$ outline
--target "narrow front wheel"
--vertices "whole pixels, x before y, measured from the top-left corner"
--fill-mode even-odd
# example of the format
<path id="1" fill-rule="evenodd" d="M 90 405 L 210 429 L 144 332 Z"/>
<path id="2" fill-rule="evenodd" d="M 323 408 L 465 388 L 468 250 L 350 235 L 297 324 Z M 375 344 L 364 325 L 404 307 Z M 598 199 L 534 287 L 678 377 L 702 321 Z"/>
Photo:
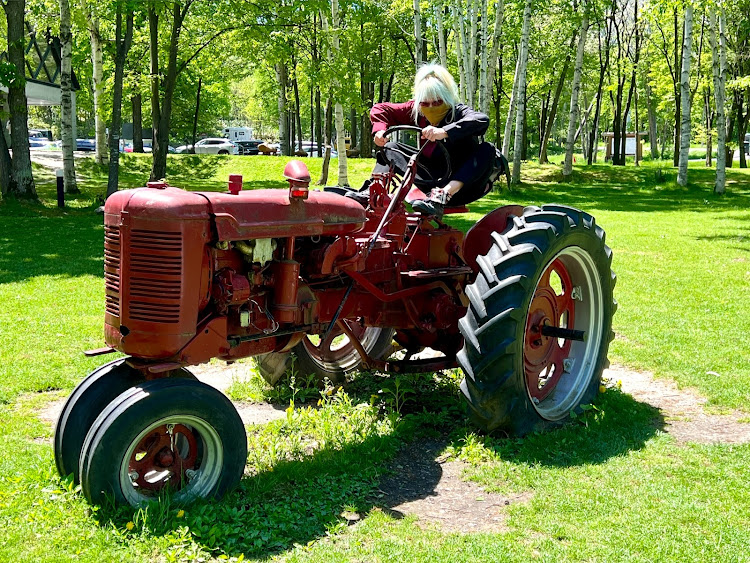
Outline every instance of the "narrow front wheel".
<path id="1" fill-rule="evenodd" d="M 244 471 L 247 453 L 247 442 L 243 424 L 235 408 L 222 393 L 198 381 L 161 379 L 146 382 L 122 393 L 100 414 L 86 437 L 81 455 L 79 468 L 83 493 L 91 503 L 100 504 L 110 496 L 116 503 L 139 506 L 164 494 L 172 494 L 175 502 L 185 503 L 201 498 L 218 498 L 237 485 Z"/>

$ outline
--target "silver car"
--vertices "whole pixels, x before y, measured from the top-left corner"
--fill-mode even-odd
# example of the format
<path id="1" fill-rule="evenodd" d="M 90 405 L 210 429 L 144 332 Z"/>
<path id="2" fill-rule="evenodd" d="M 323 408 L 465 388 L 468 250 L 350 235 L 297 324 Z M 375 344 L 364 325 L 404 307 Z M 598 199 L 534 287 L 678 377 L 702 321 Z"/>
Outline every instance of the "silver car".
<path id="1" fill-rule="evenodd" d="M 231 154 L 236 155 L 239 153 L 238 146 L 234 143 L 224 138 L 206 138 L 195 143 L 194 149 L 196 154 Z"/>

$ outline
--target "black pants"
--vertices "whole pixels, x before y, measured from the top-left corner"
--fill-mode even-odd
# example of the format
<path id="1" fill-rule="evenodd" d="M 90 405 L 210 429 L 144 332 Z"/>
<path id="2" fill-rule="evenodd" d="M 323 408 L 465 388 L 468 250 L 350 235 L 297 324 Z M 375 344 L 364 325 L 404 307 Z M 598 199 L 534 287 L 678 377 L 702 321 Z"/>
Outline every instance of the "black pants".
<path id="1" fill-rule="evenodd" d="M 477 200 L 484 196 L 492 188 L 488 180 L 493 169 L 495 157 L 495 148 L 492 144 L 485 142 L 478 144 L 468 142 L 465 150 L 454 150 L 449 153 L 451 172 L 447 174 L 446 158 L 440 148 L 435 146 L 429 155 L 423 154 L 418 158 L 417 174 L 414 185 L 426 194 L 436 187 L 444 187 L 450 180 L 462 181 L 463 187 L 450 199 L 449 206 L 462 206 Z M 414 148 L 400 143 L 390 142 L 385 145 L 384 150 L 378 152 L 376 158 L 377 162 L 372 173 L 383 173 L 388 171 L 391 162 L 397 174 L 403 175 L 405 171 L 410 157 L 418 151 Z"/>

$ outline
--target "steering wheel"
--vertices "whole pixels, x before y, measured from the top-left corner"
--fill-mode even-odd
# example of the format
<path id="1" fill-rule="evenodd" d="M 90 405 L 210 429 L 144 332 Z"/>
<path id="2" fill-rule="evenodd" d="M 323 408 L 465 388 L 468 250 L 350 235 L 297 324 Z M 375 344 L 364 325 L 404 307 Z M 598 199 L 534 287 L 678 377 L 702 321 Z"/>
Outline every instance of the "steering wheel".
<path id="1" fill-rule="evenodd" d="M 418 173 L 420 177 L 438 186 L 446 183 L 452 174 L 450 155 L 444 143 L 440 142 L 433 143 L 437 147 L 445 162 L 445 172 L 442 176 L 436 177 L 428 167 L 421 163 L 419 159 L 425 146 L 430 142 L 426 140 L 420 144 L 419 150 L 405 143 L 395 142 L 396 147 L 389 147 L 389 149 L 398 151 L 408 160 L 416 151 L 418 155 L 416 164 Z M 421 136 L 422 127 L 410 125 L 397 125 L 387 128 L 384 132 L 384 136 L 389 137 L 393 132 L 404 131 L 416 132 L 419 135 L 418 142 L 422 141 Z M 385 147 L 380 147 L 381 152 Z"/>

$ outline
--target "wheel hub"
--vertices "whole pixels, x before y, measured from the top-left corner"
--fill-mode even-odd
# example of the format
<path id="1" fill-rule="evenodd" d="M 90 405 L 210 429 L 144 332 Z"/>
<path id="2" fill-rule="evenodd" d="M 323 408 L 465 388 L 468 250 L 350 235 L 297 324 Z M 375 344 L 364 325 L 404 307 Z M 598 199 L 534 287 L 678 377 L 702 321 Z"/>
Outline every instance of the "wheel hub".
<path id="1" fill-rule="evenodd" d="M 198 457 L 198 443 L 194 432 L 186 426 L 181 424 L 165 424 L 155 429 L 141 440 L 135 449 L 129 461 L 128 472 L 134 485 L 146 490 L 159 491 L 168 486 L 173 490 L 179 490 L 188 482 L 184 477 L 188 470 L 192 471 L 196 469 Z"/>
<path id="2" fill-rule="evenodd" d="M 565 371 L 565 360 L 569 357 L 572 341 L 543 335 L 544 326 L 563 328 L 574 326 L 574 312 L 573 287 L 568 271 L 560 260 L 554 260 L 542 275 L 529 308 L 525 330 L 524 349 L 524 366 L 528 391 L 533 401 L 542 401 L 553 391 Z"/>

